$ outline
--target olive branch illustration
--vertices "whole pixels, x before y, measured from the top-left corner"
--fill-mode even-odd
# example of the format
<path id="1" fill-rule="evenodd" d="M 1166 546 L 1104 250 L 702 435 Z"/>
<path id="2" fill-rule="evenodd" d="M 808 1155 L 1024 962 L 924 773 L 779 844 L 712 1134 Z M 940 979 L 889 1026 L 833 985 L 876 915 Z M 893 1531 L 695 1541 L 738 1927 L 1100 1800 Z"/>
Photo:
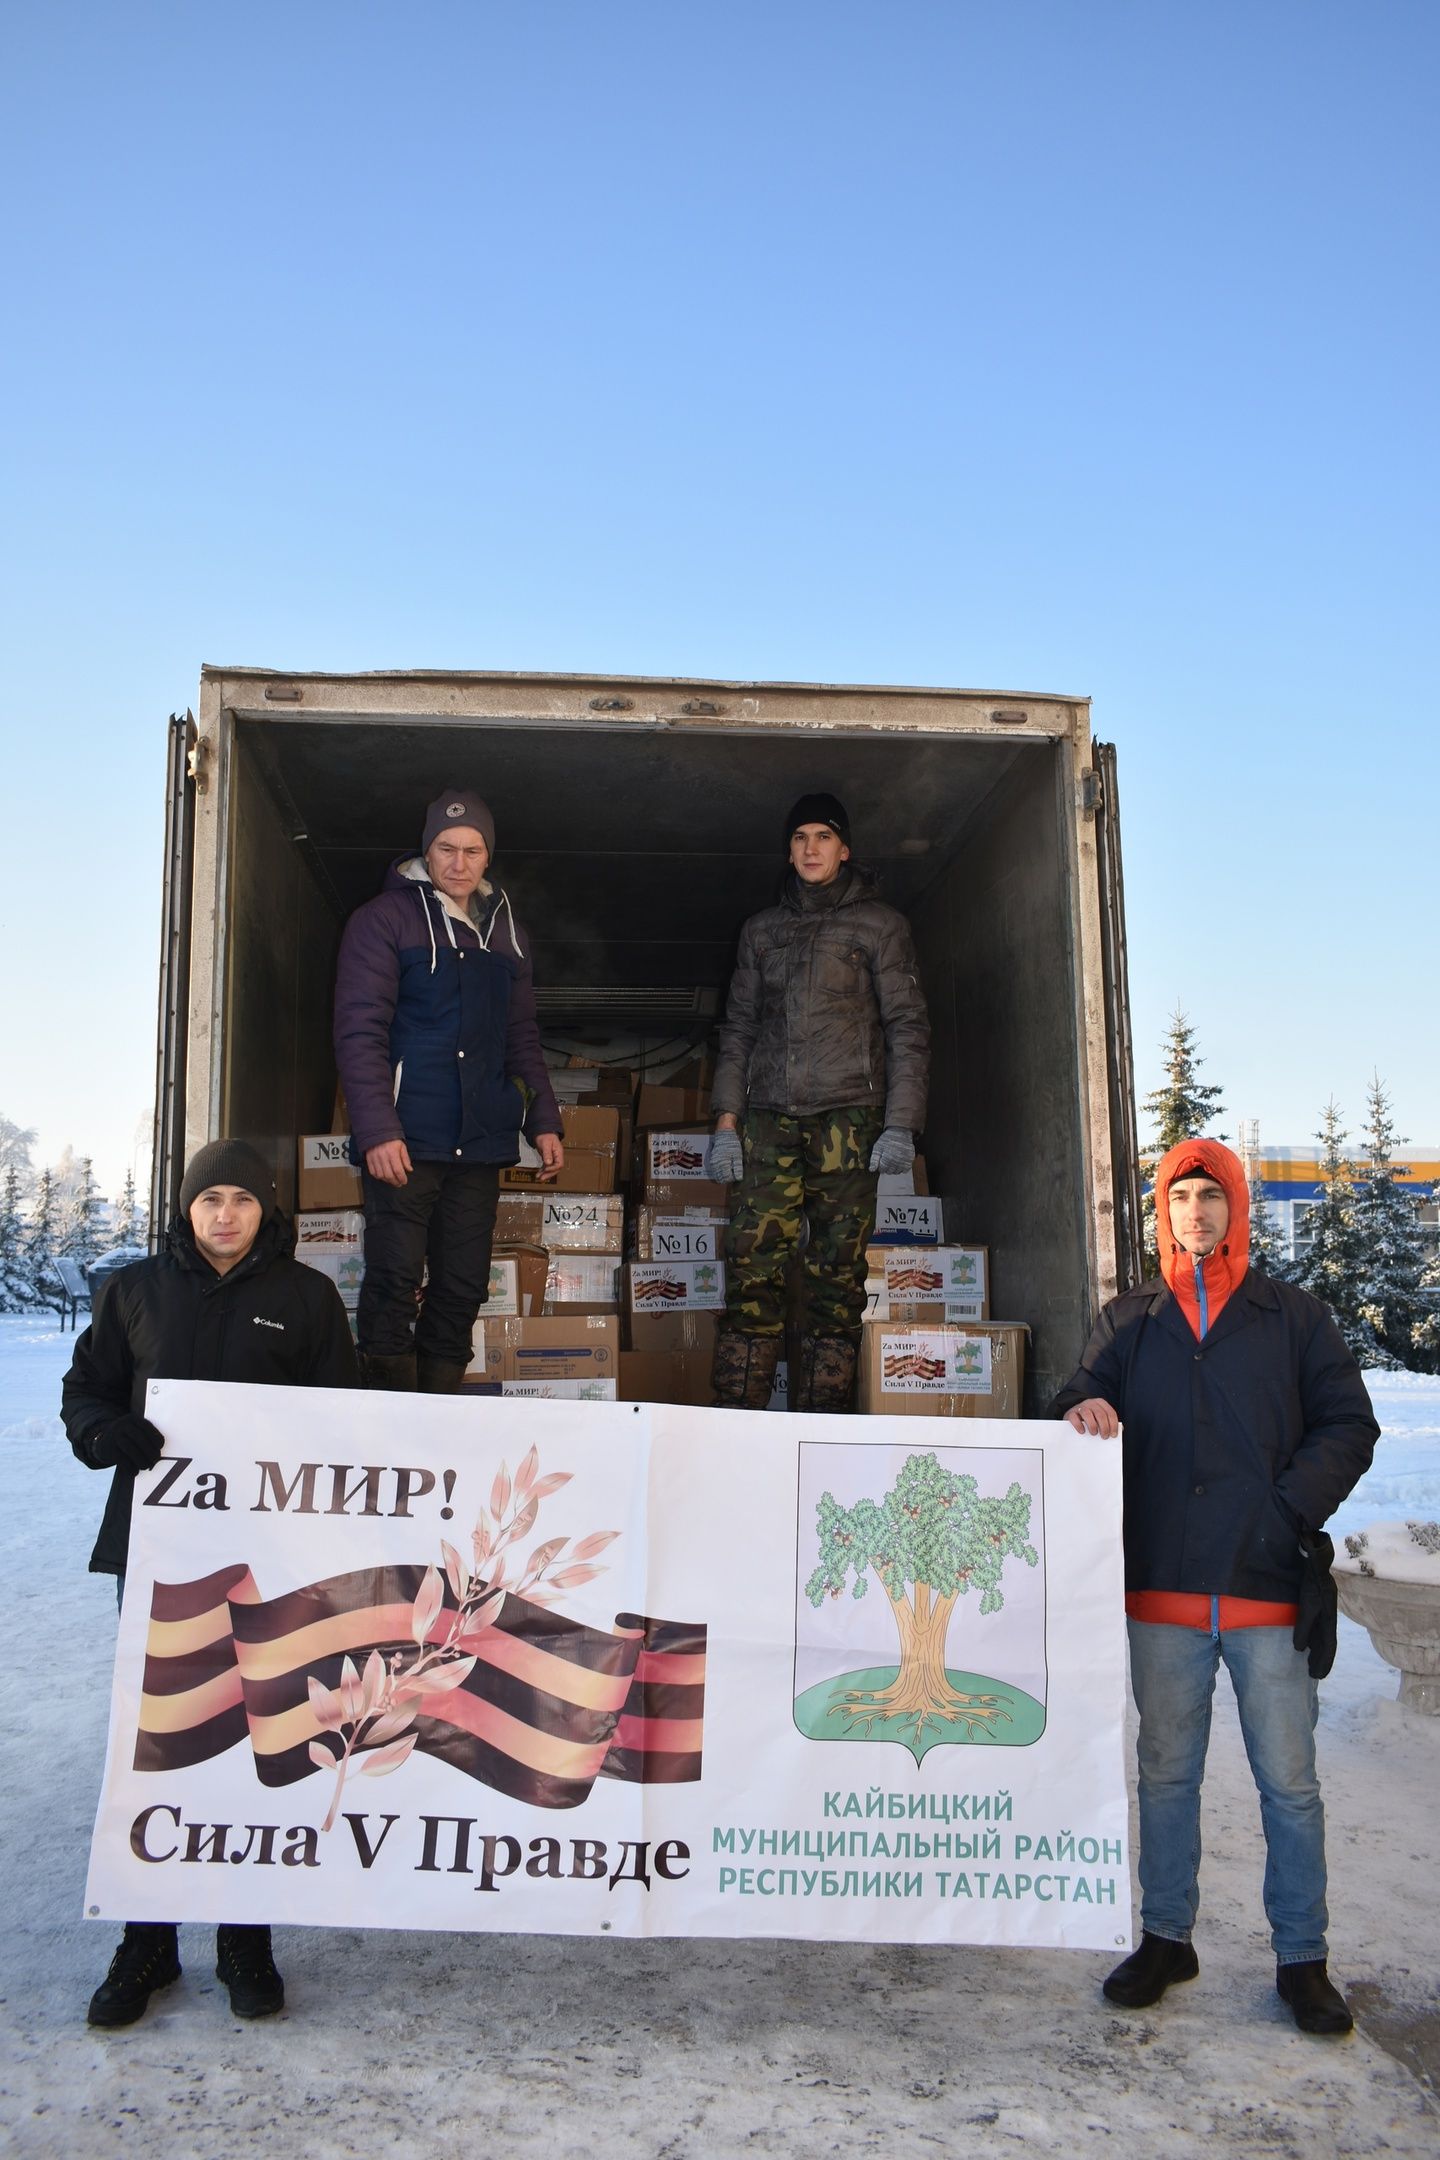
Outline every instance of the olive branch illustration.
<path id="1" fill-rule="evenodd" d="M 571 1472 L 539 1473 L 538 1451 L 532 1446 L 511 1478 L 503 1461 L 495 1477 L 488 1508 L 481 1507 L 472 1535 L 473 1568 L 449 1542 L 441 1540 L 442 1569 L 428 1565 L 410 1613 L 414 1652 L 371 1650 L 361 1670 L 347 1654 L 337 1688 L 328 1688 L 313 1674 L 306 1676 L 310 1707 L 318 1726 L 340 1746 L 338 1756 L 324 1738 L 310 1742 L 309 1756 L 316 1769 L 336 1771 L 335 1789 L 322 1830 L 332 1830 L 354 1756 L 364 1748 L 359 1774 L 380 1777 L 403 1766 L 419 1737 L 412 1729 L 421 1696 L 459 1689 L 474 1670 L 483 1636 L 494 1627 L 509 1595 L 544 1607 L 605 1571 L 595 1558 L 621 1534 L 617 1531 L 594 1532 L 572 1543 L 567 1537 L 550 1538 L 534 1547 L 513 1582 L 507 1580 L 507 1564 L 516 1565 L 515 1547 L 534 1529 L 541 1503 L 571 1481 Z M 443 1641 L 428 1641 L 445 1609 L 446 1585 L 454 1601 Z M 563 1565 L 558 1565 L 567 1545 L 572 1547 Z"/>

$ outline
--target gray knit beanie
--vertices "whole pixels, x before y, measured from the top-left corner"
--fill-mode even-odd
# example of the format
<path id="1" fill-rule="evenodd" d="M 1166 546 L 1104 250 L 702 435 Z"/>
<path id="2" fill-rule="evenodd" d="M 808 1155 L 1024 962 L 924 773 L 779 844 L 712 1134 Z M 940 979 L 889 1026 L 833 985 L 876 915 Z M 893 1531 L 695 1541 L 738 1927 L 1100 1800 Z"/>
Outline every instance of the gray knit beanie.
<path id="1" fill-rule="evenodd" d="M 485 841 L 488 853 L 493 857 L 495 846 L 494 818 L 488 805 L 475 790 L 464 788 L 450 788 L 428 805 L 420 853 L 427 854 L 434 840 L 443 832 L 454 827 L 467 827 L 479 832 Z"/>
<path id="2" fill-rule="evenodd" d="M 274 1172 L 265 1159 L 250 1143 L 238 1138 L 216 1140 L 201 1147 L 188 1164 L 180 1190 L 179 1202 L 181 1213 L 187 1217 L 196 1199 L 213 1186 L 239 1187 L 252 1195 L 260 1202 L 263 1220 L 268 1219 L 276 1205 Z"/>

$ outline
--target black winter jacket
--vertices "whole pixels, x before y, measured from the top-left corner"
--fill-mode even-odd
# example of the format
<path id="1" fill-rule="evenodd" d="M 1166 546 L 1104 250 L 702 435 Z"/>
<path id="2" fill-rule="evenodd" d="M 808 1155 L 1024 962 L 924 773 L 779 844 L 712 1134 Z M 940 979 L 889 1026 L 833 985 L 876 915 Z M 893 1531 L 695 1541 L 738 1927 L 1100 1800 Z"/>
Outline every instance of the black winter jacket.
<path id="1" fill-rule="evenodd" d="M 800 1115 L 860 1104 L 882 1109 L 886 1125 L 918 1132 L 924 1125 L 929 1071 L 929 1022 L 909 926 L 903 915 L 878 898 L 871 874 L 847 865 L 834 885 L 811 889 L 788 870 L 781 902 L 743 924 L 711 1090 L 714 1111 L 741 1113 L 749 1106 Z"/>
<path id="2" fill-rule="evenodd" d="M 1119 1296 L 1103 1309 L 1077 1372 L 1050 1405 L 1055 1417 L 1092 1395 L 1108 1401 L 1123 1421 L 1126 1589 L 1197 1593 L 1293 1603 L 1303 1573 L 1298 1526 L 1318 1530 L 1366 1471 L 1379 1433 L 1361 1373 L 1327 1308 L 1310 1294 L 1250 1270 L 1201 1342 L 1168 1288 L 1154 1281 Z"/>
<path id="3" fill-rule="evenodd" d="M 126 1566 L 134 1474 L 106 1444 L 106 1428 L 127 1411 L 145 1415 L 146 1387 L 152 1378 L 343 1388 L 358 1386 L 357 1362 L 345 1310 L 332 1281 L 293 1259 L 294 1227 L 278 1212 L 265 1221 L 248 1255 L 222 1277 L 199 1254 L 188 1223 L 178 1217 L 169 1230 L 166 1251 L 116 1271 L 98 1291 L 91 1324 L 76 1340 L 72 1364 L 62 1383 L 62 1417 L 74 1454 L 89 1468 L 115 1470 L 89 1571 L 120 1574 Z"/>

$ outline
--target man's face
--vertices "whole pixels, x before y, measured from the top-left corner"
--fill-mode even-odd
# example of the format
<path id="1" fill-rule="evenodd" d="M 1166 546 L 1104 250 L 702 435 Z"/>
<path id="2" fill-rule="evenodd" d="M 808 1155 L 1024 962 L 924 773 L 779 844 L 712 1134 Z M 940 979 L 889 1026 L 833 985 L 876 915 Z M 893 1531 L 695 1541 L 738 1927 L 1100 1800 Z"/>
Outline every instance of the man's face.
<path id="1" fill-rule="evenodd" d="M 488 865 L 489 858 L 486 840 L 477 830 L 461 826 L 448 829 L 435 839 L 424 859 L 434 887 L 456 901 L 467 902 L 478 889 Z"/>
<path id="2" fill-rule="evenodd" d="M 245 1188 L 217 1185 L 208 1188 L 197 1197 L 189 1211 L 189 1220 L 199 1251 L 221 1275 L 248 1255 L 264 1218 L 261 1202 Z"/>
<path id="3" fill-rule="evenodd" d="M 827 885 L 837 877 L 842 864 L 849 859 L 850 850 L 833 828 L 820 822 L 797 827 L 790 840 L 790 862 L 799 877 L 807 884 L 818 886 Z"/>
<path id="4" fill-rule="evenodd" d="M 1209 1176 L 1193 1176 L 1174 1182 L 1169 1189 L 1169 1215 L 1172 1232 L 1181 1247 L 1193 1256 L 1203 1257 L 1211 1253 L 1225 1237 L 1230 1217 L 1229 1205 L 1222 1187 Z"/>

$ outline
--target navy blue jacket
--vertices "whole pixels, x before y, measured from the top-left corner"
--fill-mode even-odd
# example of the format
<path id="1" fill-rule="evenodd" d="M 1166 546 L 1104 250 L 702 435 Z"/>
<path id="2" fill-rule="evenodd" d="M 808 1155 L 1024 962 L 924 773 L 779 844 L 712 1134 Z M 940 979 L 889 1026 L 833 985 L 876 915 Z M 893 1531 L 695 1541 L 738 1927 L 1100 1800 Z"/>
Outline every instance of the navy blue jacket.
<path id="1" fill-rule="evenodd" d="M 1109 1402 L 1123 1420 L 1126 1589 L 1197 1593 L 1293 1603 L 1302 1573 L 1298 1525 L 1319 1529 L 1368 1468 L 1379 1431 L 1361 1374 L 1328 1309 L 1314 1296 L 1251 1269 L 1200 1342 L 1168 1287 L 1155 1281 L 1123 1294 L 1104 1307 L 1077 1372 L 1050 1405 L 1055 1417 L 1092 1395 Z"/>
<path id="2" fill-rule="evenodd" d="M 390 867 L 382 894 L 353 913 L 341 940 L 335 994 L 334 1045 L 357 1157 L 388 1140 L 404 1139 L 412 1159 L 507 1164 L 518 1160 L 518 1133 L 560 1132 L 561 1122 L 540 1044 L 530 961 L 504 891 L 494 887 L 479 896 L 479 924 L 452 917 L 427 877 L 406 876 L 407 856 Z"/>

